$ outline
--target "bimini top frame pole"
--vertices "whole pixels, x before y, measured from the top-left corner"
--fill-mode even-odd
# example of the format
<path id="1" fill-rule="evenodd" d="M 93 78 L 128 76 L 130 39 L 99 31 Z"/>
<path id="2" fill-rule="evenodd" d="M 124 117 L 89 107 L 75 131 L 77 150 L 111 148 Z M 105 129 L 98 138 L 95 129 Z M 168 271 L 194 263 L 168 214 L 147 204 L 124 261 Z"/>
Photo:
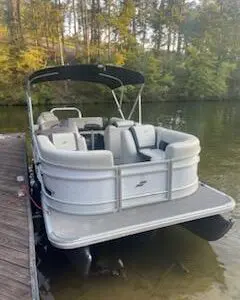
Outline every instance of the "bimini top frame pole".
<path id="1" fill-rule="evenodd" d="M 131 118 L 136 108 L 137 103 L 138 104 L 138 108 L 139 108 L 138 112 L 139 116 L 139 122 L 141 125 L 142 121 L 142 112 L 141 101 L 141 97 L 142 91 L 144 87 L 144 84 L 142 84 L 139 91 L 135 101 L 129 114 L 128 119 L 132 119 Z"/>
<path id="2" fill-rule="evenodd" d="M 30 126 L 30 130 L 33 137 L 34 131 L 34 122 L 33 118 L 32 103 L 31 95 L 30 90 L 30 83 L 29 81 L 27 82 L 26 95 L 27 100 L 28 114 L 29 122 Z"/>
<path id="3" fill-rule="evenodd" d="M 110 75 L 102 73 L 99 73 L 99 75 L 110 79 L 118 81 L 120 84 L 121 89 L 121 93 L 120 100 L 118 100 L 118 98 L 114 90 L 112 89 L 111 91 L 116 104 L 118 110 L 122 119 L 125 119 L 124 114 L 122 110 L 122 104 L 124 93 L 124 87 L 123 83 L 120 79 Z"/>
<path id="4" fill-rule="evenodd" d="M 112 94 L 119 112 L 122 119 L 125 119 L 124 112 L 123 114 L 122 107 L 124 92 L 124 86 L 121 80 L 117 78 L 106 74 L 100 73 L 99 75 L 110 78 L 114 80 L 117 80 L 121 85 L 121 92 L 120 101 L 118 98 L 114 90 L 112 90 Z M 129 120 L 132 116 L 136 108 L 137 103 L 139 108 L 138 114 L 139 112 L 139 117 L 138 117 L 140 125 L 142 122 L 142 116 L 141 99 L 141 95 L 144 85 L 145 84 L 142 84 L 139 91 L 135 101 L 131 110 L 128 117 Z"/>

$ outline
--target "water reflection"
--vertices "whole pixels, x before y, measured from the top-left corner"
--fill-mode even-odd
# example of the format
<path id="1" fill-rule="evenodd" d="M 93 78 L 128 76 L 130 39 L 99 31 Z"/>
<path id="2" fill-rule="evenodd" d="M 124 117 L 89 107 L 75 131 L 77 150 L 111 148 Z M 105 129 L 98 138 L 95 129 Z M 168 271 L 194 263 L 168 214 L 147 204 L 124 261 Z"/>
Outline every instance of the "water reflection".
<path id="1" fill-rule="evenodd" d="M 103 299 L 177 299 L 178 295 L 185 296 L 210 290 L 213 283 L 224 287 L 224 268 L 217 262 L 217 258 L 210 245 L 206 242 L 188 232 L 179 226 L 175 226 L 142 234 L 132 237 L 121 239 L 116 241 L 109 246 L 109 243 L 98 246 L 97 253 L 98 258 L 108 264 L 111 260 L 111 256 L 115 255 L 114 251 L 108 251 L 115 246 L 117 250 L 117 255 L 124 261 L 126 277 L 116 276 L 108 274 L 92 274 L 88 280 L 84 282 L 78 275 L 74 267 L 68 263 L 62 252 L 50 248 L 46 259 L 40 263 L 39 268 L 46 277 L 51 278 L 49 283 L 51 287 L 50 294 L 53 293 L 56 299 Z M 44 285 L 41 290 L 46 297 L 48 294 Z"/>

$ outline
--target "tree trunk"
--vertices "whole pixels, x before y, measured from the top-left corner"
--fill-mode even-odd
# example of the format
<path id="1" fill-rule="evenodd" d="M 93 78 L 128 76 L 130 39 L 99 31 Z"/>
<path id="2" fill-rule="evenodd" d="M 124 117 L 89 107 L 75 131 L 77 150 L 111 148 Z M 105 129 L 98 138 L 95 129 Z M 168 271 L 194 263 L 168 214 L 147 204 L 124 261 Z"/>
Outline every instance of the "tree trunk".
<path id="1" fill-rule="evenodd" d="M 75 0 L 72 0 L 72 4 L 73 20 L 74 35 L 75 45 L 75 57 L 77 56 L 79 48 L 78 45 L 78 39 L 77 24 L 76 9 Z"/>
<path id="2" fill-rule="evenodd" d="M 56 3 L 57 4 L 59 12 L 57 13 L 59 13 L 57 25 L 58 39 L 59 46 L 60 60 L 61 65 L 64 65 L 64 41 L 63 26 L 61 16 L 61 0 L 56 0 L 55 4 Z"/>
<path id="3" fill-rule="evenodd" d="M 87 9 L 86 0 L 82 0 L 81 3 L 80 7 L 81 11 L 81 17 L 83 33 L 83 39 L 85 51 L 87 62 L 88 63 L 90 62 L 90 58 L 89 39 L 89 29 L 88 14 Z"/>
<path id="4" fill-rule="evenodd" d="M 101 12 L 100 0 L 97 0 L 97 9 L 98 13 L 97 26 L 97 51 L 98 61 L 100 61 L 101 55 L 100 55 L 101 39 L 101 29 L 100 27 L 101 25 L 99 21 L 99 16 Z"/>
<path id="5" fill-rule="evenodd" d="M 23 38 L 21 21 L 20 8 L 20 0 L 9 0 L 7 1 L 8 15 L 8 21 L 9 35 L 10 43 L 14 45 L 19 47 L 23 46 Z"/>
<path id="6" fill-rule="evenodd" d="M 107 11 L 108 18 L 107 29 L 107 42 L 108 56 L 108 60 L 110 63 L 111 55 L 111 27 L 110 23 L 111 13 L 111 2 L 107 1 L 108 8 Z"/>
<path id="7" fill-rule="evenodd" d="M 167 51 L 169 54 L 170 50 L 170 49 L 172 41 L 172 33 L 171 29 L 168 29 L 167 45 Z"/>
<path id="8" fill-rule="evenodd" d="M 177 52 L 179 55 L 182 49 L 182 36 L 180 32 L 178 32 L 177 48 Z"/>

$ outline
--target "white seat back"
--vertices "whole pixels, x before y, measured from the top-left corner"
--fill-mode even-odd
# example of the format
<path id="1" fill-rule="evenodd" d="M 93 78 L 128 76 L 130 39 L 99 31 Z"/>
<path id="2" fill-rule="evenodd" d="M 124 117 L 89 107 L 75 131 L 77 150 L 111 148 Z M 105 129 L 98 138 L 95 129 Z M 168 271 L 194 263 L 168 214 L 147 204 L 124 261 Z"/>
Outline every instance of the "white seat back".
<path id="1" fill-rule="evenodd" d="M 49 139 L 46 135 L 38 135 L 37 140 L 41 157 L 47 161 L 51 162 L 53 164 L 57 164 L 68 167 L 71 166 L 77 168 L 109 168 L 113 166 L 113 157 L 111 152 L 106 150 L 82 151 L 74 151 L 58 149 L 55 146 Z"/>
<path id="2" fill-rule="evenodd" d="M 121 141 L 121 159 L 122 163 L 126 164 L 139 162 L 148 160 L 150 159 L 139 152 L 144 149 L 152 149 L 156 147 L 156 138 L 155 127 L 152 125 L 147 125 L 149 124 L 145 125 L 139 125 L 130 127 L 129 130 L 126 130 L 122 132 Z"/>
<path id="3" fill-rule="evenodd" d="M 40 130 L 45 130 L 51 128 L 51 127 L 59 124 L 59 120 L 53 113 L 49 112 L 42 112 L 39 116 L 37 120 L 37 125 L 38 125 Z"/>
<path id="4" fill-rule="evenodd" d="M 133 136 L 133 138 L 136 144 L 136 146 L 138 150 L 146 148 L 155 148 L 156 146 L 156 138 L 155 127 L 152 125 L 147 124 L 145 125 L 140 125 L 131 127 L 130 130 Z"/>
<path id="5" fill-rule="evenodd" d="M 128 129 L 121 132 L 121 155 L 120 160 L 122 164 L 126 164 L 135 163 L 140 161 L 140 159 L 138 155 L 137 148 L 132 135 L 130 131 Z"/>
<path id="6" fill-rule="evenodd" d="M 131 126 L 134 125 L 134 122 L 130 120 L 123 120 L 119 119 L 121 120 L 115 120 L 114 125 L 110 125 L 105 129 L 104 136 L 104 140 L 105 148 L 106 150 L 110 150 L 113 154 L 115 164 L 119 164 L 121 161 L 121 133 L 122 131 L 127 129 Z"/>
<path id="7" fill-rule="evenodd" d="M 54 145 L 57 149 L 68 150 L 74 151 L 78 150 L 83 151 L 87 151 L 87 147 L 86 142 L 84 137 L 79 134 L 71 132 L 67 133 L 52 133 L 50 137 Z"/>

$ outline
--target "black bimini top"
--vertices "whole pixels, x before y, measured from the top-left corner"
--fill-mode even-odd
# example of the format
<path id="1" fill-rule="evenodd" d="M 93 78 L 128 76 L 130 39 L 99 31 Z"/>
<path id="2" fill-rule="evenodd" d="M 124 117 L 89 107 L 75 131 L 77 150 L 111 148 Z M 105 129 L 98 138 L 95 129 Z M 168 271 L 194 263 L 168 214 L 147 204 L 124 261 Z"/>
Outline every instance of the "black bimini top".
<path id="1" fill-rule="evenodd" d="M 68 65 L 52 67 L 47 68 L 39 70 L 30 75 L 28 79 L 30 84 L 33 84 L 41 82 L 52 81 L 65 80 L 82 81 L 98 83 L 103 84 L 107 86 L 112 89 L 118 88 L 123 85 L 129 85 L 144 84 L 144 78 L 142 74 L 138 72 L 119 67 L 107 65 L 99 65 L 81 64 L 78 65 Z"/>

